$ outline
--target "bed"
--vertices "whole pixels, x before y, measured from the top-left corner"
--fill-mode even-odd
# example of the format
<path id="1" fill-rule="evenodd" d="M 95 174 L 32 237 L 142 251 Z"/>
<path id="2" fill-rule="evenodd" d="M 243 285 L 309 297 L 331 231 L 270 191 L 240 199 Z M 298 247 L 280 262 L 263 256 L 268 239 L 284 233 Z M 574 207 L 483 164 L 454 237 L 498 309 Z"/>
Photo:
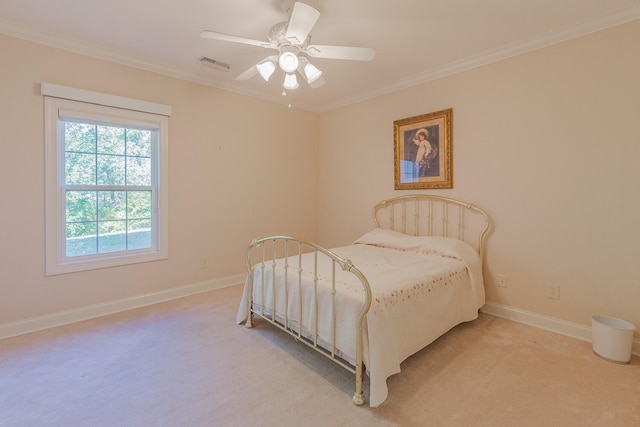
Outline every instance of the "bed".
<path id="1" fill-rule="evenodd" d="M 401 362 L 429 344 L 458 324 L 476 319 L 485 299 L 482 269 L 486 236 L 490 226 L 489 214 L 473 204 L 441 196 L 418 194 L 397 197 L 379 202 L 373 207 L 373 228 L 350 245 L 328 249 L 312 242 L 288 236 L 270 236 L 252 241 L 246 251 L 247 275 L 236 321 L 251 328 L 255 319 L 264 320 L 293 336 L 298 341 L 316 350 L 355 375 L 355 389 L 352 400 L 356 405 L 364 405 L 366 398 L 363 389 L 363 373 L 369 375 L 369 405 L 375 407 L 384 402 L 388 395 L 387 378 L 400 371 Z"/>

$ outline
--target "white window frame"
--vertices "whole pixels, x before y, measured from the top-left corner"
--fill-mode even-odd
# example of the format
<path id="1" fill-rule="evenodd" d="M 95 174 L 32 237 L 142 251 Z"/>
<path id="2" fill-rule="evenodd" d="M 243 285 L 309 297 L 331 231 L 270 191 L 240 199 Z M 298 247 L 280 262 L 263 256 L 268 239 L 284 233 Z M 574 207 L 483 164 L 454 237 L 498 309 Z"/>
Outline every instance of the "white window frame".
<path id="1" fill-rule="evenodd" d="M 170 106 L 45 83 L 42 83 L 41 88 L 45 106 L 45 177 L 46 275 L 52 275 L 160 260 L 168 257 L 168 117 L 171 113 Z M 65 252 L 66 230 L 65 192 L 64 187 L 65 171 L 64 122 L 75 119 L 91 121 L 125 127 L 140 127 L 154 131 L 157 135 L 157 142 L 153 144 L 152 160 L 155 170 L 152 186 L 152 248 L 72 257 L 67 257 Z"/>

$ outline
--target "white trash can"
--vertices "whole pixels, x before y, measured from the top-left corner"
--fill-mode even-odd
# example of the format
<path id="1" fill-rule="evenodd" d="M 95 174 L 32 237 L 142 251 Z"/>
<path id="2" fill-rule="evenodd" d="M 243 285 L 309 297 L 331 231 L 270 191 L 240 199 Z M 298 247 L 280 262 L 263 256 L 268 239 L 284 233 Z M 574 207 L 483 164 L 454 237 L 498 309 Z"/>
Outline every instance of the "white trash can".
<path id="1" fill-rule="evenodd" d="M 599 315 L 592 315 L 592 336 L 593 352 L 606 360 L 617 363 L 629 363 L 631 358 L 631 353 L 635 326 L 628 322 L 614 317 Z"/>

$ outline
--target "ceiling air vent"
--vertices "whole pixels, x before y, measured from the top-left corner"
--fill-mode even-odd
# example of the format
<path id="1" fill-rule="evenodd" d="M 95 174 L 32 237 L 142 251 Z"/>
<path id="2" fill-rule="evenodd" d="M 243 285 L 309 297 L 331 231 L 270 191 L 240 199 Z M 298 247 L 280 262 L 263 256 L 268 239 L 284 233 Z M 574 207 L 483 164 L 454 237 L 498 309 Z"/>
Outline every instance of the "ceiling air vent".
<path id="1" fill-rule="evenodd" d="M 202 57 L 201 59 L 200 57 L 200 62 L 204 65 L 222 71 L 228 72 L 230 68 L 230 65 L 207 57 Z"/>

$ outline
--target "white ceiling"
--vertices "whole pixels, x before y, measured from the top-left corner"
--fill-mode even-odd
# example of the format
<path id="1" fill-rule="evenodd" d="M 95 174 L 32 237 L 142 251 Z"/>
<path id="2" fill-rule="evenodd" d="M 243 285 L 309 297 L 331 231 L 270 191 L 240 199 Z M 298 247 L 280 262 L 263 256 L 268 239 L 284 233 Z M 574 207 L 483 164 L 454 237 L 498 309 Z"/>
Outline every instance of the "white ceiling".
<path id="1" fill-rule="evenodd" d="M 377 52 L 373 62 L 313 59 L 313 63 L 324 71 L 325 85 L 313 90 L 304 82 L 288 97 L 281 96 L 281 74 L 275 74 L 267 84 L 258 76 L 243 82 L 234 81 L 235 77 L 274 51 L 255 46 L 199 38 L 199 32 L 206 29 L 256 40 L 267 40 L 267 33 L 273 24 L 289 19 L 280 6 L 280 0 L 0 0 L 0 33 L 50 45 L 141 68 L 313 111 L 324 111 L 377 95 L 416 84 L 640 18 L 640 0 L 303 0 L 320 11 L 320 18 L 311 32 L 312 44 L 372 47 Z M 199 60 L 203 55 L 231 65 L 229 73 L 202 66 Z"/>

